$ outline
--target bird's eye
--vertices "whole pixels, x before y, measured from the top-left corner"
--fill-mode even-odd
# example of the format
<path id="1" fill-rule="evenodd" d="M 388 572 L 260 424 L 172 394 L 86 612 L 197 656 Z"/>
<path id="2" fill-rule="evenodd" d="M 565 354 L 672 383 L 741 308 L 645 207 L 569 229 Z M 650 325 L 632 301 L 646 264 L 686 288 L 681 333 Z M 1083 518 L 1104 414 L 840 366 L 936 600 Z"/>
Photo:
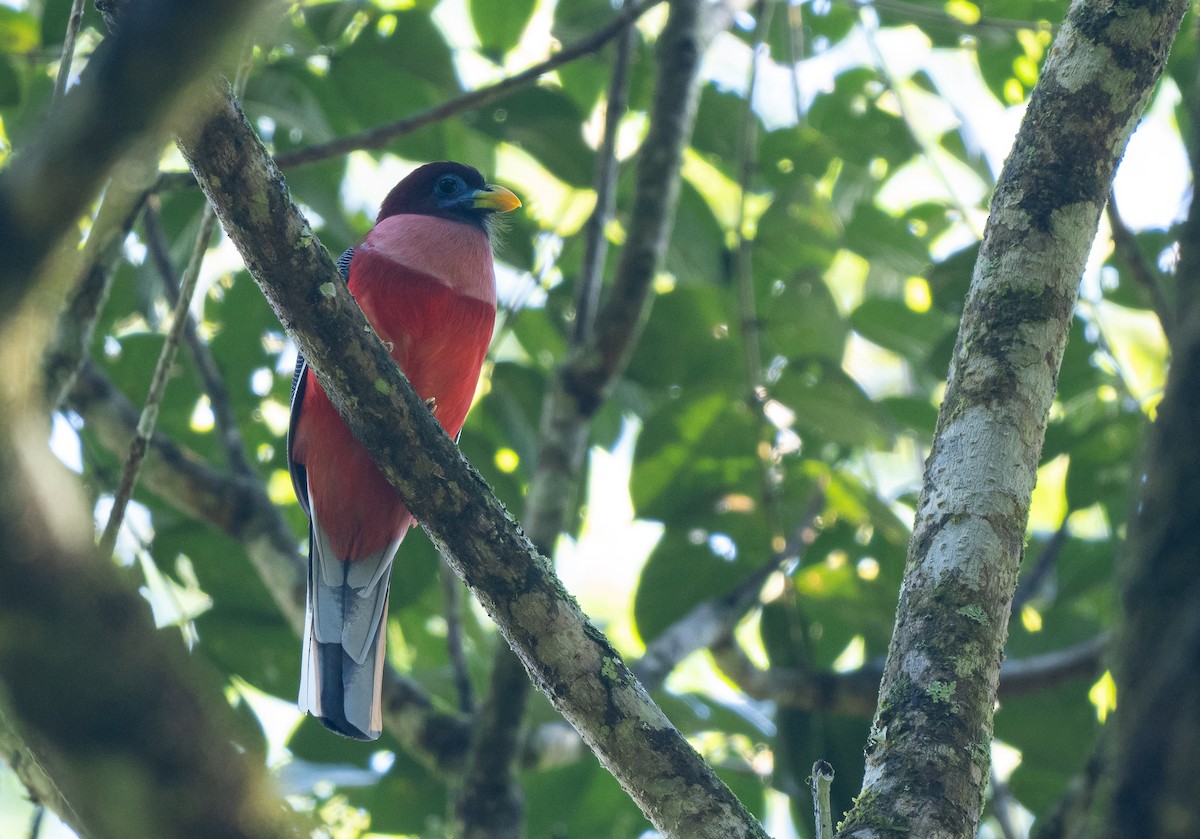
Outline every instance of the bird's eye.
<path id="1" fill-rule="evenodd" d="M 442 176 L 436 183 L 435 189 L 438 194 L 444 196 L 449 196 L 454 194 L 459 190 L 460 182 L 458 178 L 450 175 Z"/>

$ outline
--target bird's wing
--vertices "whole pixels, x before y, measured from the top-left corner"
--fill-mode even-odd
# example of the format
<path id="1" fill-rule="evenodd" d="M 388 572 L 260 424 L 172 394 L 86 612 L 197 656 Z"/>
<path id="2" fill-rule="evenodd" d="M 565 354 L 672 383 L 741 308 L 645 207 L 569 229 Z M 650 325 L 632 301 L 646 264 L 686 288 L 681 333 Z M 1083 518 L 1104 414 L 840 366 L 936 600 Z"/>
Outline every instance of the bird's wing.
<path id="1" fill-rule="evenodd" d="M 305 393 L 305 385 L 307 378 L 307 364 L 302 354 L 298 352 L 290 393 L 290 419 L 287 435 L 286 450 L 288 466 L 295 494 L 304 512 L 311 518 L 308 491 L 307 473 L 304 465 L 296 462 L 292 455 L 296 429 Z M 354 247 L 346 249 L 338 259 L 336 265 L 344 282 L 348 282 L 350 266 L 354 253 Z"/>

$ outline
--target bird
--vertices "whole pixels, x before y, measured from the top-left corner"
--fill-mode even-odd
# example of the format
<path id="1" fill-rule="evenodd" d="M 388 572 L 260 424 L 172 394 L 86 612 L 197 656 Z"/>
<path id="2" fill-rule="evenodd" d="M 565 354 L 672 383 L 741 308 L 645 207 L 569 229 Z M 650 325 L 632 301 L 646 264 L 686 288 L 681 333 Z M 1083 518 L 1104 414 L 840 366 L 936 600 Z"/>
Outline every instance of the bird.
<path id="1" fill-rule="evenodd" d="M 420 165 L 386 195 L 372 229 L 337 261 L 340 273 L 379 339 L 446 431 L 456 442 L 470 407 L 493 331 L 497 300 L 491 237 L 499 215 L 522 206 L 516 194 L 501 186 L 486 183 L 479 171 L 465 164 L 445 161 Z M 382 730 L 381 693 L 391 566 L 400 544 L 414 520 L 408 508 L 339 415 L 316 377 L 301 355 L 293 379 L 287 449 L 288 466 L 296 496 L 310 522 L 308 576 L 299 708 L 341 735 L 360 740 L 377 740 Z"/>

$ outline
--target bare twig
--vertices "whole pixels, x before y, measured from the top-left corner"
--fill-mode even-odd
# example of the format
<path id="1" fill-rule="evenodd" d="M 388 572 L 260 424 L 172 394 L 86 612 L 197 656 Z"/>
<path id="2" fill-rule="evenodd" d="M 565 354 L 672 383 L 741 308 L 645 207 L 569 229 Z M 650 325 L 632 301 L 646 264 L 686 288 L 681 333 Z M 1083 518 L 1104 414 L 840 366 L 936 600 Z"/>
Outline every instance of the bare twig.
<path id="1" fill-rule="evenodd" d="M 616 154 L 616 141 L 620 122 L 628 105 L 628 74 L 636 32 L 632 26 L 627 26 L 617 40 L 612 75 L 608 87 L 603 136 L 597 154 L 594 182 L 596 193 L 596 205 L 584 228 L 585 248 L 581 271 L 576 292 L 575 322 L 572 347 L 580 347 L 591 334 L 600 293 L 608 247 L 606 227 L 614 212 L 618 164 Z"/>
<path id="2" fill-rule="evenodd" d="M 1153 309 L 1158 316 L 1164 332 L 1169 338 L 1176 324 L 1176 320 L 1162 288 L 1161 276 L 1154 266 L 1148 261 L 1138 245 L 1134 234 L 1121 217 L 1115 201 L 1115 193 L 1110 191 L 1106 212 L 1110 227 L 1115 253 L 1126 265 L 1135 283 L 1143 288 L 1149 297 Z"/>
<path id="3" fill-rule="evenodd" d="M 201 335 L 189 308 L 185 321 L 183 336 L 209 399 L 214 418 L 214 423 L 230 469 L 239 474 L 258 477 L 258 473 L 249 461 L 228 387 L 208 344 Z M 180 281 L 172 263 L 159 216 L 157 196 L 148 205 L 142 218 L 148 252 L 160 275 L 168 303 L 173 309 L 180 304 Z"/>
<path id="4" fill-rule="evenodd" d="M 467 93 L 409 117 L 356 134 L 279 155 L 276 164 L 281 168 L 288 168 L 343 155 L 356 150 L 379 149 L 398 137 L 465 111 L 483 107 L 535 81 L 546 73 L 600 49 L 611 39 L 627 29 L 643 14 L 662 0 L 638 0 L 627 4 L 610 22 L 583 39 L 565 47 L 549 58 L 496 83 Z"/>
<path id="5" fill-rule="evenodd" d="M 520 659 L 505 646 L 504 654 L 497 654 L 494 659 L 487 700 L 482 704 L 476 717 L 469 757 L 455 805 L 455 814 L 460 823 L 459 835 L 464 839 L 519 839 L 524 836 L 523 797 L 516 775 L 517 760 L 522 744 L 523 723 L 529 695 L 529 677 Z"/>
<path id="6" fill-rule="evenodd" d="M 67 295 L 66 303 L 57 320 L 54 337 L 47 347 L 43 362 L 49 404 L 54 411 L 61 407 L 88 355 L 97 324 L 123 253 L 124 242 L 142 208 L 147 189 L 158 167 L 141 159 L 133 161 L 110 180 L 77 266 L 78 279 Z"/>
<path id="7" fill-rule="evenodd" d="M 1002 839 L 1022 839 L 1022 835 L 1013 823 L 1012 810 L 1014 803 L 1014 798 L 1006 782 L 1000 779 L 993 765 L 989 780 L 989 796 L 992 812 L 1000 829 Z"/>
<path id="8" fill-rule="evenodd" d="M 439 573 L 443 594 L 443 614 L 447 627 L 446 643 L 458 700 L 459 711 L 467 715 L 473 714 L 475 709 L 475 697 L 464 646 L 463 617 L 461 582 L 449 567 L 443 561 L 439 566 Z"/>
<path id="9" fill-rule="evenodd" d="M 67 22 L 62 52 L 54 90 L 54 97 L 56 101 L 62 98 L 65 94 L 73 61 L 76 42 L 81 27 L 84 10 L 84 0 L 72 0 L 72 4 Z"/>
<path id="10" fill-rule="evenodd" d="M 1021 574 L 1011 608 L 1011 614 L 1015 615 L 1019 614 L 1023 606 L 1038 592 L 1046 578 L 1054 569 L 1069 537 L 1068 523 L 1072 511 L 1067 510 L 1059 527 L 1043 548 L 1032 568 L 1028 568 Z"/>
<path id="11" fill-rule="evenodd" d="M 714 656 L 721 669 L 749 696 L 755 699 L 773 701 L 781 707 L 812 711 L 823 711 L 846 716 L 869 717 L 875 707 L 883 663 L 877 660 L 850 672 L 812 671 L 775 667 L 767 670 L 757 667 L 734 643 L 714 648 Z M 1000 674 L 999 697 L 1004 698 L 1025 695 L 1053 687 L 1073 679 L 1095 676 L 1110 642 L 1109 633 L 1102 633 L 1092 638 L 1055 652 L 1005 661 Z"/>
<path id="12" fill-rule="evenodd" d="M 940 24 L 952 29 L 965 32 L 994 30 L 1003 32 L 1042 31 L 1055 32 L 1059 29 L 1058 24 L 1046 20 L 1032 21 L 982 16 L 973 22 L 967 21 L 936 8 L 899 0 L 849 0 L 850 4 L 858 8 L 872 8 L 895 15 L 906 20 L 924 20 L 933 24 Z"/>
<path id="13" fill-rule="evenodd" d="M 904 92 L 887 64 L 886 58 L 876 39 L 878 21 L 864 11 L 872 4 L 857 4 L 859 8 L 859 26 L 874 59 L 876 68 L 887 88 L 892 92 L 900 118 L 910 139 L 945 191 L 948 203 L 957 211 L 962 221 L 977 239 L 981 239 L 983 234 L 974 221 L 969 209 L 960 199 L 950 179 L 936 158 L 930 144 L 923 139 L 917 130 L 909 112 Z"/>
<path id="14" fill-rule="evenodd" d="M 830 790 L 834 777 L 834 769 L 826 760 L 819 760 L 813 764 L 811 775 L 812 794 L 814 805 L 814 817 L 816 832 L 816 839 L 834 839 Z"/>
<path id="15" fill-rule="evenodd" d="M 199 275 L 201 263 L 214 229 L 216 217 L 206 203 L 192 255 L 179 290 L 179 297 L 173 310 L 171 326 L 165 338 L 137 428 L 137 433 L 131 443 L 105 531 L 100 541 L 101 554 L 107 556 L 113 551 L 127 505 L 132 495 L 149 440 L 153 434 L 162 400 L 185 324 L 189 318 L 189 308 Z"/>
<path id="16" fill-rule="evenodd" d="M 34 805 L 29 834 L 29 839 L 40 839 L 42 825 L 46 811 L 46 807 L 39 802 Z"/>
<path id="17" fill-rule="evenodd" d="M 785 564 L 802 561 L 805 550 L 815 537 L 813 522 L 824 506 L 824 492 L 817 491 L 809 503 L 803 522 L 783 549 L 774 553 L 729 594 L 700 603 L 656 637 L 648 644 L 642 657 L 631 668 L 650 691 L 657 689 L 678 663 L 695 651 L 709 647 L 719 647 L 727 643 L 733 630 L 748 610 L 758 603 L 761 591 L 768 578 Z"/>
<path id="18" fill-rule="evenodd" d="M 787 15 L 788 36 L 787 43 L 790 68 L 789 79 L 797 120 L 802 125 L 805 120 L 802 92 L 800 86 L 800 64 L 806 52 L 805 47 L 803 11 L 802 3 L 798 0 L 784 0 L 787 4 Z"/>
<path id="19" fill-rule="evenodd" d="M 759 76 L 759 64 L 766 56 L 766 41 L 775 4 L 772 0 L 759 0 L 755 12 L 757 20 L 754 37 L 755 45 L 741 120 L 737 153 L 737 167 L 740 191 L 737 221 L 736 279 L 739 329 L 747 386 L 747 403 L 756 420 L 759 441 L 769 441 L 776 431 L 763 412 L 766 395 L 760 340 L 762 328 L 757 315 L 753 270 L 753 239 L 748 234 L 749 221 L 748 210 L 752 176 L 757 159 L 757 117 L 752 103 Z M 778 501 L 778 471 L 773 461 L 773 445 L 756 446 L 761 486 L 761 503 L 774 550 L 781 550 L 784 542 L 782 521 Z"/>

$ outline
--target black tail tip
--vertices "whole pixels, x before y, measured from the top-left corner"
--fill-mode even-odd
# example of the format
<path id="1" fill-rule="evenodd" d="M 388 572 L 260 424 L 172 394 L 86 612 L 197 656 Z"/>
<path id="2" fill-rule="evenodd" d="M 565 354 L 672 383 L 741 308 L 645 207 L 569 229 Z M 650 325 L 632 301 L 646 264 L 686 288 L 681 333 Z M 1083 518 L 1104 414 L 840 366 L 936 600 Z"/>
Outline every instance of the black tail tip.
<path id="1" fill-rule="evenodd" d="M 351 739 L 362 741 L 372 741 L 378 739 L 362 731 L 347 720 L 342 715 L 337 716 L 322 716 L 316 717 L 326 728 L 338 734 Z"/>

